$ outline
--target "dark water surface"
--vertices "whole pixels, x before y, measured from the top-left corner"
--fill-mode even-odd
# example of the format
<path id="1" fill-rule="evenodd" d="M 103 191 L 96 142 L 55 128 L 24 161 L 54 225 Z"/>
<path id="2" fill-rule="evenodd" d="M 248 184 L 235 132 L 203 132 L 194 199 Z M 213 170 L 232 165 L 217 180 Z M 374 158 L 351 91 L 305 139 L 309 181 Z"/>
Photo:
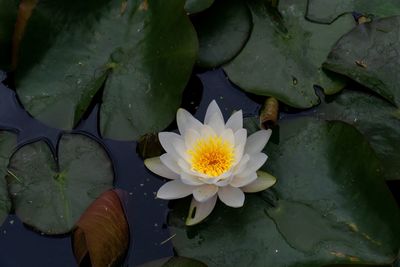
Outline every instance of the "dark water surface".
<path id="1" fill-rule="evenodd" d="M 168 211 L 168 202 L 163 200 L 155 199 L 155 193 L 164 181 L 144 168 L 143 161 L 136 152 L 136 142 L 125 142 L 102 139 L 98 132 L 98 105 L 96 105 L 91 113 L 80 124 L 74 132 L 86 132 L 105 146 L 113 162 L 115 173 L 114 187 L 127 191 L 125 203 L 131 234 L 131 242 L 125 266 L 134 266 L 151 260 L 173 255 L 173 250 L 171 242 L 163 242 L 170 237 L 166 224 L 166 218 Z M 73 254 L 71 246 L 71 240 L 69 236 L 55 237 L 46 236 L 34 231 L 23 225 L 15 215 L 9 215 L 0 230 L 0 267 L 18 267 L 33 266 L 48 267 L 77 266 Z M 212 99 L 216 99 L 226 118 L 235 110 L 242 109 L 245 116 L 252 116 L 258 113 L 260 105 L 235 87 L 228 81 L 221 69 L 195 74 L 186 88 L 182 105 L 202 121 L 207 107 Z M 62 130 L 50 128 L 34 119 L 22 108 L 17 99 L 14 91 L 0 83 L 0 129 L 12 129 L 18 131 L 18 140 L 20 144 L 46 137 L 55 147 Z M 5 80 L 5 74 L 0 72 L 0 81 Z M 176 127 L 174 123 L 167 129 L 172 130 Z"/>

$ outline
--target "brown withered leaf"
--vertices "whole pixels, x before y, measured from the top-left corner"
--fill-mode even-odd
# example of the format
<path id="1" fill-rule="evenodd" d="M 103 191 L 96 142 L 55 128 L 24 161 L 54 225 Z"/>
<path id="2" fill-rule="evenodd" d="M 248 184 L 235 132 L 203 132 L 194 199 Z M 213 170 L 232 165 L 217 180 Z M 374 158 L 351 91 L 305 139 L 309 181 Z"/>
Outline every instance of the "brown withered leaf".
<path id="1" fill-rule="evenodd" d="M 15 69 L 17 65 L 18 60 L 19 46 L 25 32 L 26 26 L 28 21 L 31 16 L 32 12 L 36 6 L 38 2 L 38 0 L 22 0 L 19 5 L 17 19 L 13 36 L 12 53 L 12 69 Z"/>
<path id="2" fill-rule="evenodd" d="M 95 202 L 93 202 L 79 220 L 73 233 L 72 241 L 73 251 L 78 264 L 81 266 L 85 258 L 90 260 L 91 266 L 96 267 L 111 266 L 115 266 L 122 261 L 129 246 L 129 228 L 121 202 L 115 190 L 105 191 Z"/>

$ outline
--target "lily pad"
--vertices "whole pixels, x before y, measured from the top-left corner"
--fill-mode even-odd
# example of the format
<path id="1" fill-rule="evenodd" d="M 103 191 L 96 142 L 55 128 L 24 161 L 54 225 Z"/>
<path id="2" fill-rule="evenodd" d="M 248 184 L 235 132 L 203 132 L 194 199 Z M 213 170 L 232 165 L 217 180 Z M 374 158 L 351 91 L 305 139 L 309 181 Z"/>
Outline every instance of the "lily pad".
<path id="1" fill-rule="evenodd" d="M 214 0 L 186 0 L 184 8 L 185 8 L 186 12 L 187 12 L 190 14 L 197 13 L 205 10 L 211 6 L 213 4 Z"/>
<path id="2" fill-rule="evenodd" d="M 398 106 L 400 106 L 400 87 L 399 83 L 400 75 L 400 49 L 399 45 L 400 35 L 400 16 L 393 17 L 375 20 L 370 23 L 361 24 L 341 38 L 337 43 L 332 50 L 323 66 L 332 71 L 345 75 L 363 85 L 371 89 Z"/>
<path id="3" fill-rule="evenodd" d="M 191 259 L 183 257 L 179 257 L 173 256 L 175 257 L 164 258 L 146 263 L 139 266 L 140 267 L 208 267 L 205 264 L 196 260 Z"/>
<path id="4" fill-rule="evenodd" d="M 196 34 L 191 23 L 183 10 L 184 0 L 160 1 L 136 0 L 131 1 L 103 0 L 76 1 L 57 0 L 39 2 L 28 23 L 19 54 L 19 64 L 16 71 L 16 86 L 18 95 L 26 110 L 36 118 L 51 126 L 63 129 L 71 129 L 77 124 L 88 109 L 96 94 L 103 98 L 100 110 L 100 130 L 104 137 L 125 140 L 132 140 L 147 132 L 158 132 L 167 126 L 173 119 L 181 101 L 181 94 L 189 78 L 196 56 L 198 48 Z"/>
<path id="5" fill-rule="evenodd" d="M 211 8 L 194 19 L 194 23 L 199 39 L 199 54 L 197 64 L 202 67 L 213 68 L 221 65 L 227 62 L 237 55 L 248 40 L 252 27 L 252 21 L 251 14 L 245 2 L 241 0 L 219 0 Z"/>
<path id="6" fill-rule="evenodd" d="M 8 192 L 6 180 L 5 178 L 7 173 L 7 168 L 9 161 L 9 159 L 16 144 L 17 138 L 14 133 L 4 131 L 0 131 L 0 225 L 3 223 L 9 212 L 11 208 L 11 203 Z"/>
<path id="7" fill-rule="evenodd" d="M 356 12 L 366 16 L 373 17 L 386 17 L 396 15 L 400 15 L 400 1 L 396 0 L 384 0 L 386 1 L 377 0 L 309 0 L 308 4 L 307 13 L 307 19 L 315 22 L 324 23 L 331 23 L 341 15 L 347 13 Z"/>
<path id="8" fill-rule="evenodd" d="M 352 125 L 360 131 L 366 137 L 382 163 L 383 169 L 383 175 L 386 180 L 400 180 L 400 168 L 399 170 L 400 155 L 399 151 L 400 145 L 400 110 L 384 100 L 367 93 L 358 91 L 346 90 L 337 96 L 331 97 L 321 103 L 313 114 L 320 118 L 328 120 L 338 120 L 343 121 Z"/>
<path id="9" fill-rule="evenodd" d="M 324 25 L 309 22 L 304 18 L 308 0 L 279 0 L 279 11 L 271 7 L 263 0 L 248 0 L 253 17 L 253 30 L 249 40 L 239 55 L 224 68 L 231 81 L 246 91 L 259 95 L 272 96 L 289 105 L 299 108 L 306 108 L 316 105 L 319 100 L 314 91 L 314 85 L 322 86 L 327 94 L 332 94 L 341 90 L 344 85 L 344 81 L 336 76 L 324 72 L 321 67 L 333 45 L 341 36 L 355 26 L 355 22 L 351 14 L 342 17 L 330 25 Z"/>
<path id="10" fill-rule="evenodd" d="M 61 234 L 69 232 L 89 205 L 104 192 L 111 189 L 114 177 L 112 164 L 107 154 L 100 144 L 87 136 L 79 134 L 66 134 L 61 137 L 58 147 L 58 157 L 54 156 L 48 144 L 44 140 L 25 145 L 16 151 L 10 160 L 9 170 L 12 175 L 8 176 L 9 189 L 15 208 L 16 215 L 25 223 L 47 234 Z"/>
<path id="11" fill-rule="evenodd" d="M 368 143 L 359 132 L 350 125 L 340 122 L 328 122 L 307 118 L 300 118 L 280 122 L 280 130 L 275 132 L 266 149 L 269 159 L 266 166 L 271 173 L 278 178 L 278 183 L 270 190 L 264 191 L 260 194 L 247 194 L 244 208 L 234 209 L 218 204 L 208 220 L 198 226 L 184 227 L 183 218 L 189 203 L 177 202 L 178 206 L 172 212 L 169 223 L 172 231 L 176 235 L 172 241 L 179 256 L 195 258 L 213 266 L 266 266 L 295 266 L 314 267 L 332 264 L 391 264 L 397 253 L 400 246 L 400 215 L 399 210 L 382 177 L 380 170 L 380 163 Z M 272 142 L 279 139 L 278 145 Z"/>
<path id="12" fill-rule="evenodd" d="M 11 62 L 11 54 L 12 40 L 14 28 L 16 21 L 18 6 L 18 1 L 14 0 L 0 0 L 0 60 L 0 68 L 4 70 L 9 69 Z"/>

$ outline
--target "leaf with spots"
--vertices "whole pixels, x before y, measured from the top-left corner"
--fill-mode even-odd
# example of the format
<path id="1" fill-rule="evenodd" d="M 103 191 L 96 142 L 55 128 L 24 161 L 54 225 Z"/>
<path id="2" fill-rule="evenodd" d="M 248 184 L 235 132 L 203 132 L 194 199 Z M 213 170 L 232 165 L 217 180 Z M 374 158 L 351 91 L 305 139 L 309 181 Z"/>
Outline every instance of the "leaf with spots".
<path id="1" fill-rule="evenodd" d="M 53 127 L 64 129 L 71 129 L 76 126 L 90 107 L 95 96 L 101 97 L 100 116 L 100 130 L 104 137 L 122 140 L 132 140 L 148 132 L 158 132 L 171 123 L 181 102 L 181 94 L 190 76 L 198 48 L 196 34 L 190 21 L 183 9 L 184 0 L 168 1 L 142 0 L 125 1 L 113 0 L 96 0 L 80 1 L 55 0 L 53 1 L 40 1 L 33 12 L 20 45 L 19 62 L 16 72 L 16 89 L 20 100 L 25 108 L 32 116 Z"/>
<path id="2" fill-rule="evenodd" d="M 326 61 L 323 66 L 327 69 L 344 75 L 369 88 L 399 107 L 400 105 L 400 87 L 399 83 L 400 77 L 400 16 L 393 17 L 375 20 L 370 23 L 361 24 L 341 38 L 333 48 Z"/>
<path id="3" fill-rule="evenodd" d="M 269 157 L 268 161 L 263 168 L 277 177 L 277 184 L 272 188 L 257 194 L 247 194 L 243 208 L 234 209 L 219 203 L 208 219 L 199 225 L 188 227 L 184 225 L 184 219 L 189 203 L 184 201 L 177 202 L 169 217 L 169 224 L 172 233 L 177 235 L 172 239 L 178 255 L 198 259 L 211 266 L 264 266 L 267 261 L 269 266 L 280 267 L 288 266 L 311 267 L 339 264 L 348 264 L 391 265 L 400 248 L 400 212 L 382 177 L 380 162 L 364 137 L 353 127 L 342 122 L 327 122 L 309 118 L 299 118 L 281 121 L 279 131 L 275 131 L 265 150 Z"/>
<path id="4" fill-rule="evenodd" d="M 61 234 L 69 232 L 82 214 L 92 202 L 104 192 L 112 188 L 114 175 L 110 158 L 100 144 L 87 136 L 79 134 L 64 134 L 60 139 L 56 158 L 46 141 L 38 141 L 25 145 L 18 149 L 10 159 L 8 181 L 10 192 L 17 216 L 25 223 L 47 234 Z"/>
<path id="5" fill-rule="evenodd" d="M 318 85 L 324 88 L 325 93 L 332 94 L 341 90 L 345 83 L 343 79 L 323 71 L 321 66 L 335 42 L 345 33 L 355 26 L 355 21 L 351 15 L 343 16 L 330 25 L 312 23 L 304 18 L 307 5 L 307 0 L 280 0 L 278 10 L 269 6 L 264 0 L 248 0 L 253 18 L 253 29 L 249 40 L 237 57 L 227 64 L 224 68 L 230 80 L 244 90 L 259 95 L 272 96 L 289 105 L 299 108 L 307 108 L 318 104 L 319 100 L 314 91 L 314 85 Z"/>

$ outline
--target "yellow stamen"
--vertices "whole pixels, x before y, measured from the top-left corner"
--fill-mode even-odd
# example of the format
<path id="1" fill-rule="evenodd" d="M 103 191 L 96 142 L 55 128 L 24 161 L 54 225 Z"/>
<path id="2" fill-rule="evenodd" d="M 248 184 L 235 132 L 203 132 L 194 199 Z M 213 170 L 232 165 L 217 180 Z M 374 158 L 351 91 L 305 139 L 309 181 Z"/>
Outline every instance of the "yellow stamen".
<path id="1" fill-rule="evenodd" d="M 214 177 L 218 176 L 224 173 L 229 170 L 234 162 L 234 148 L 232 144 L 218 136 L 210 136 L 205 138 L 201 138 L 196 141 L 192 148 L 186 152 L 191 156 L 191 164 L 192 170 L 205 174 L 209 176 Z"/>

